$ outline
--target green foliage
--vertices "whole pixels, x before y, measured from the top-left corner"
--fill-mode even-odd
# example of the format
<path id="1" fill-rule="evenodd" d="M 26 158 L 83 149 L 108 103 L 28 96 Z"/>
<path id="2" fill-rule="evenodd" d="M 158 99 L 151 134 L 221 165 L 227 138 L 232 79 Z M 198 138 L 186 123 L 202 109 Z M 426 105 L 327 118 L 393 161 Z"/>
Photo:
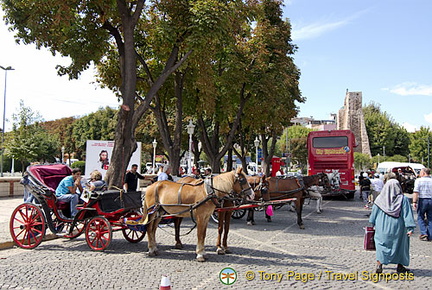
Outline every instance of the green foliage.
<path id="1" fill-rule="evenodd" d="M 373 167 L 372 160 L 369 156 L 370 155 L 362 153 L 356 152 L 354 152 L 354 166 L 357 172 L 358 171 L 367 171 Z"/>
<path id="2" fill-rule="evenodd" d="M 387 158 L 386 157 L 386 161 L 403 162 L 408 162 L 408 157 L 396 154 L 396 155 L 391 156 Z"/>
<path id="3" fill-rule="evenodd" d="M 42 119 L 38 112 L 33 112 L 30 107 L 25 107 L 24 103 L 21 99 L 19 114 L 13 114 L 13 130 L 6 143 L 6 155 L 19 160 L 22 164 L 22 168 L 24 171 L 24 164 L 28 162 L 38 161 L 39 162 L 54 162 L 54 157 L 58 152 L 59 143 L 56 136 L 48 133 L 40 124 Z"/>
<path id="4" fill-rule="evenodd" d="M 116 125 L 117 117 L 117 111 L 109 107 L 105 107 L 107 108 L 102 108 L 95 112 L 82 117 L 74 122 L 71 129 L 71 142 L 69 145 L 74 144 L 72 152 L 77 152 L 77 158 L 82 158 L 86 147 L 86 140 L 114 140 L 115 134 Z"/>
<path id="5" fill-rule="evenodd" d="M 409 147 L 412 160 L 416 162 L 423 163 L 425 166 L 430 167 L 430 164 L 427 164 L 428 160 L 431 162 L 430 157 L 432 142 L 432 133 L 430 129 L 425 127 L 421 127 L 420 130 L 416 131 L 415 133 L 411 134 L 411 142 Z"/>
<path id="6" fill-rule="evenodd" d="M 307 163 L 308 152 L 307 151 L 307 137 L 309 133 L 314 130 L 298 125 L 288 127 L 284 132 L 279 140 L 278 139 L 277 145 L 280 151 L 284 152 L 291 153 L 292 158 L 291 159 L 292 162 L 298 164 L 302 167 L 305 167 Z"/>
<path id="7" fill-rule="evenodd" d="M 384 146 L 385 148 L 385 155 L 392 156 L 397 154 L 407 156 L 409 152 L 409 134 L 405 129 L 393 121 L 391 117 L 385 112 L 381 112 L 379 104 L 371 103 L 367 106 L 363 107 L 363 111 L 366 129 L 368 134 L 371 153 L 373 156 L 378 154 L 384 155 Z"/>
<path id="8" fill-rule="evenodd" d="M 85 161 L 77 161 L 71 164 L 72 169 L 73 168 L 80 168 L 83 176 L 84 174 L 85 176 Z"/>

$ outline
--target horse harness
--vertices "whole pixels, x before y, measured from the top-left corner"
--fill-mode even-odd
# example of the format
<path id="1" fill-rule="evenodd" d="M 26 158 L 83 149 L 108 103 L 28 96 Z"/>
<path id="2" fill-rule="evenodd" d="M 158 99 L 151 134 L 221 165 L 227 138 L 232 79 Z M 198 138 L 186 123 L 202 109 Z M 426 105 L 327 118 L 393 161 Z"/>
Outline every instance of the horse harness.
<path id="1" fill-rule="evenodd" d="M 218 189 L 213 186 L 213 177 L 208 177 L 196 184 L 190 183 L 182 183 L 177 193 L 178 198 L 178 204 L 161 204 L 159 200 L 158 185 L 156 185 L 155 194 L 155 204 L 149 208 L 150 211 L 146 214 L 150 215 L 157 212 L 156 217 L 150 221 L 147 222 L 147 224 L 154 220 L 158 218 L 169 217 L 174 217 L 189 211 L 192 220 L 194 224 L 194 226 L 191 231 L 196 227 L 196 223 L 194 218 L 193 211 L 195 209 L 202 205 L 208 201 L 211 200 L 216 207 L 219 208 L 223 207 L 223 200 L 238 200 L 239 198 L 234 196 L 239 194 L 235 193 L 235 191 L 227 192 Z M 192 186 L 199 186 L 204 183 L 204 189 L 208 195 L 205 198 L 193 204 L 183 204 L 181 198 L 181 194 L 182 190 L 185 185 Z M 170 214 L 163 208 L 168 206 L 176 206 L 187 207 L 186 209 L 179 212 L 172 214 Z M 235 182 L 238 181 L 242 189 L 240 195 L 251 188 L 250 187 L 243 189 L 243 185 L 247 182 L 246 178 L 239 178 L 237 175 Z M 225 196 L 221 198 L 218 197 L 215 192 L 216 190 L 226 194 L 230 197 Z M 161 210 L 163 210 L 164 214 L 160 215 Z"/>

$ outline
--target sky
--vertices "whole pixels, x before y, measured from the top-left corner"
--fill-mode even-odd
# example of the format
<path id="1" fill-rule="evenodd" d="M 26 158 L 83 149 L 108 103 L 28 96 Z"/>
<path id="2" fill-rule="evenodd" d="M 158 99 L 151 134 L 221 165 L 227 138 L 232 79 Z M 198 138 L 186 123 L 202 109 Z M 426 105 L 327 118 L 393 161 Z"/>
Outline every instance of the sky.
<path id="1" fill-rule="evenodd" d="M 411 132 L 421 127 L 432 127 L 432 14 L 432 1 L 426 0 L 284 0 L 284 17 L 289 19 L 292 25 L 292 38 L 298 49 L 294 56 L 295 62 L 301 71 L 300 88 L 307 102 L 299 105 L 299 117 L 312 117 L 316 119 L 330 119 L 330 114 L 337 113 L 343 105 L 346 91 L 362 93 L 364 106 L 374 102 L 396 122 Z M 6 109 L 6 129 L 11 129 L 12 113 L 19 111 L 19 102 L 23 99 L 24 105 L 39 113 L 46 121 L 72 116 L 82 116 L 105 106 L 118 107 L 117 97 L 107 89 L 100 89 L 94 82 L 94 68 L 84 72 L 78 80 L 69 81 L 66 76 L 58 76 L 55 68 L 57 64 L 68 64 L 70 60 L 53 55 L 45 50 L 37 50 L 34 45 L 16 45 L 13 35 L 2 20 L 0 24 L 0 65 L 4 67 L 12 66 L 15 70 L 7 72 Z M 5 72 L 0 69 L 0 92 L 3 97 Z M 3 115 L 3 106 L 0 104 L 0 111 Z M 0 11 L 1 18 L 4 12 Z"/>
<path id="2" fill-rule="evenodd" d="M 298 50 L 294 56 L 295 62 L 301 71 L 300 88 L 307 101 L 300 105 L 300 117 L 312 116 L 316 119 L 330 119 L 330 114 L 335 113 L 343 106 L 346 92 L 362 92 L 364 106 L 372 102 L 380 105 L 381 111 L 385 112 L 397 123 L 411 132 L 421 126 L 432 128 L 432 1 L 426 0 L 293 0 L 285 1 L 284 17 L 289 18 L 293 28 L 292 33 L 293 43 L 298 46 Z"/>

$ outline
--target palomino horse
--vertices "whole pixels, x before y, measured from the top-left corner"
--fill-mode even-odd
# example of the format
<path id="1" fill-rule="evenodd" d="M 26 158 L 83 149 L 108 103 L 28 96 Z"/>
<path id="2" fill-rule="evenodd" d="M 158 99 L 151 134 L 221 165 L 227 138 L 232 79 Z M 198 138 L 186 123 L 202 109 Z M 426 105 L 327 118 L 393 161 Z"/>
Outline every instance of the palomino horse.
<path id="1" fill-rule="evenodd" d="M 312 199 L 318 200 L 317 201 L 316 212 L 321 214 L 322 210 L 322 196 L 320 192 L 319 191 L 319 187 L 322 186 L 327 190 L 331 189 L 331 185 L 327 174 L 323 173 L 319 173 L 317 174 L 303 177 L 304 184 L 307 190 L 308 194 L 308 196 Z"/>
<path id="2" fill-rule="evenodd" d="M 231 253 L 227 244 L 228 235 L 230 226 L 231 217 L 233 211 L 218 211 L 218 236 L 216 245 L 217 249 L 217 254 L 222 255 Z M 261 186 L 263 186 L 263 181 L 265 181 L 265 177 L 262 178 L 258 177 L 247 176 L 247 180 L 248 184 L 252 187 L 255 194 L 253 195 L 256 197 L 258 196 L 257 192 L 261 190 Z M 227 199 L 222 206 L 227 208 L 235 206 L 233 202 Z M 253 197 L 250 198 L 253 199 Z"/>
<path id="3" fill-rule="evenodd" d="M 231 252 L 228 247 L 227 243 L 228 235 L 232 213 L 233 211 L 225 210 L 227 211 L 218 211 L 218 236 L 216 244 L 217 249 L 216 253 L 220 255 L 232 253 Z M 180 238 L 180 225 L 183 218 L 179 217 L 174 219 L 175 229 L 175 237 L 176 243 L 175 248 L 179 249 L 183 248 Z M 198 185 L 205 181 L 201 179 L 196 179 L 192 177 L 183 177 L 176 182 L 179 183 L 194 185 Z M 234 206 L 233 200 L 223 200 L 221 206 L 226 208 Z M 249 184 L 250 178 L 248 175 L 247 180 Z M 256 187 L 251 185 L 253 189 Z"/>
<path id="4" fill-rule="evenodd" d="M 143 203 L 143 216 L 146 217 L 147 225 L 147 234 L 148 238 L 149 256 L 154 256 L 158 254 L 155 233 L 164 212 L 179 217 L 185 217 L 190 216 L 197 222 L 197 245 L 196 247 L 197 261 L 205 261 L 204 243 L 209 219 L 219 201 L 224 198 L 233 194 L 240 196 L 253 194 L 241 167 L 235 171 L 224 173 L 205 180 L 210 182 L 197 185 L 182 184 L 168 181 L 159 181 L 149 186 L 146 191 L 145 199 Z"/>

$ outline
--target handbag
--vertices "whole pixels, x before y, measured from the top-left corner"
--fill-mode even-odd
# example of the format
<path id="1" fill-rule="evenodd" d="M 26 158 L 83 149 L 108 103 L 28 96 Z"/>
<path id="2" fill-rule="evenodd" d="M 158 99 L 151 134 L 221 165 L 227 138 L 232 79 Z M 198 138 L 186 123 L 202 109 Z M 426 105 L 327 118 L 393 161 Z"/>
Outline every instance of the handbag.
<path id="1" fill-rule="evenodd" d="M 374 239 L 375 231 L 374 227 L 369 226 L 364 228 L 365 229 L 364 242 L 364 249 L 367 250 L 371 251 L 376 250 Z"/>

